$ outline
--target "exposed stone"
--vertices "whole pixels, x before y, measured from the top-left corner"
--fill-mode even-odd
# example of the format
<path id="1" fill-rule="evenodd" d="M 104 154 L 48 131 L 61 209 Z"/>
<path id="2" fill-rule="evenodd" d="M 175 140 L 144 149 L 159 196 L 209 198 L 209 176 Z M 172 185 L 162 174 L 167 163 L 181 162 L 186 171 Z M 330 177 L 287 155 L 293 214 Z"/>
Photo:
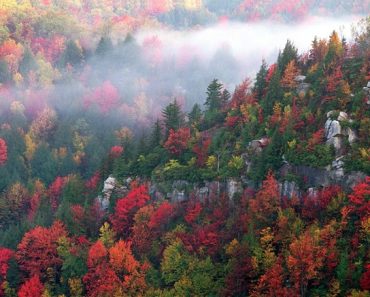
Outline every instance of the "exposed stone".
<path id="1" fill-rule="evenodd" d="M 181 189 L 182 190 L 188 187 L 189 186 L 189 182 L 185 180 L 177 180 L 173 182 L 172 187 L 173 189 L 177 189 L 177 190 Z"/>
<path id="2" fill-rule="evenodd" d="M 130 186 L 130 185 L 133 180 L 131 177 L 128 177 L 124 182 L 126 186 Z"/>
<path id="3" fill-rule="evenodd" d="M 338 157 L 340 158 L 337 158 L 332 162 L 331 169 L 332 178 L 335 180 L 339 180 L 343 178 L 344 176 L 344 167 L 343 157 Z"/>
<path id="4" fill-rule="evenodd" d="M 176 189 L 175 188 L 171 194 L 170 193 L 170 198 L 172 202 L 182 202 L 187 200 L 188 198 L 184 190 L 180 191 Z"/>
<path id="5" fill-rule="evenodd" d="M 343 121 L 348 120 L 348 116 L 347 113 L 346 113 L 342 111 L 340 111 L 340 112 L 337 119 L 339 120 L 337 121 Z"/>
<path id="6" fill-rule="evenodd" d="M 284 197 L 291 198 L 295 196 L 298 197 L 300 197 L 300 193 L 298 185 L 293 181 L 287 181 L 286 179 L 283 183 L 279 183 L 279 187 L 281 196 Z"/>
<path id="7" fill-rule="evenodd" d="M 263 149 L 270 143 L 270 139 L 267 137 L 261 137 L 263 138 L 257 140 L 253 140 L 249 143 L 245 153 L 241 155 L 243 159 L 246 166 L 246 173 L 250 172 L 252 164 L 252 158 L 254 155 L 258 155 L 262 153 Z"/>
<path id="8" fill-rule="evenodd" d="M 353 188 L 353 187 L 366 178 L 366 174 L 365 174 L 361 172 L 351 172 L 350 174 L 346 174 L 344 178 L 344 185 L 348 188 L 354 189 Z"/>
<path id="9" fill-rule="evenodd" d="M 348 140 L 351 146 L 354 142 L 356 142 L 357 138 L 357 136 L 354 130 L 349 128 L 347 129 L 348 139 Z M 352 122 L 351 119 L 350 122 Z"/>
<path id="10" fill-rule="evenodd" d="M 205 201 L 206 197 L 207 198 L 209 194 L 209 188 L 205 186 L 204 187 L 200 187 L 197 192 L 197 195 L 201 201 Z"/>
<path id="11" fill-rule="evenodd" d="M 116 179 L 112 176 L 110 175 L 104 182 L 104 186 L 102 191 L 103 195 L 104 196 L 100 196 L 100 194 L 97 199 L 99 203 L 102 210 L 107 210 L 109 206 L 110 202 L 110 199 L 114 190 L 116 186 Z"/>
<path id="12" fill-rule="evenodd" d="M 342 131 L 340 123 L 336 120 L 331 120 L 330 118 L 326 121 L 325 126 L 325 136 L 327 139 L 328 140 L 332 138 L 337 136 L 342 135 Z"/>
<path id="13" fill-rule="evenodd" d="M 301 75 L 297 75 L 294 80 L 298 83 L 297 88 L 297 93 L 304 96 L 307 92 L 310 86 L 310 84 L 304 82 L 306 78 L 306 76 Z"/>
<path id="14" fill-rule="evenodd" d="M 316 188 L 312 187 L 308 188 L 308 197 L 316 197 L 318 193 L 318 190 Z"/>
<path id="15" fill-rule="evenodd" d="M 297 82 L 301 82 L 300 83 L 304 81 L 306 78 L 306 76 L 302 75 L 298 75 L 293 79 Z"/>
<path id="16" fill-rule="evenodd" d="M 231 199 L 233 198 L 235 194 L 239 194 L 242 193 L 243 190 L 242 185 L 240 181 L 235 179 L 229 179 L 227 182 L 227 192 L 229 199 Z"/>
<path id="17" fill-rule="evenodd" d="M 333 119 L 334 111 L 327 112 L 327 120 L 325 124 L 325 131 L 326 143 L 329 145 L 333 145 L 335 149 L 336 156 L 339 157 L 343 155 L 345 151 L 345 147 L 344 146 L 346 138 L 351 145 L 356 141 L 357 137 L 355 131 L 349 127 L 343 128 L 341 122 L 345 121 L 352 122 L 349 118 L 347 113 L 340 111 L 336 119 Z"/>
<path id="18" fill-rule="evenodd" d="M 115 188 L 116 183 L 116 179 L 112 176 L 110 175 L 104 182 L 104 187 L 102 191 L 103 193 L 110 192 Z"/>
<path id="19" fill-rule="evenodd" d="M 97 200 L 100 206 L 100 209 L 105 211 L 108 210 L 110 202 L 108 198 L 105 195 L 104 197 L 100 195 L 97 198 Z"/>
<path id="20" fill-rule="evenodd" d="M 119 187 L 114 188 L 113 192 L 116 196 L 121 197 L 123 197 L 127 195 L 129 191 L 128 188 L 129 187 L 123 186 Z"/>

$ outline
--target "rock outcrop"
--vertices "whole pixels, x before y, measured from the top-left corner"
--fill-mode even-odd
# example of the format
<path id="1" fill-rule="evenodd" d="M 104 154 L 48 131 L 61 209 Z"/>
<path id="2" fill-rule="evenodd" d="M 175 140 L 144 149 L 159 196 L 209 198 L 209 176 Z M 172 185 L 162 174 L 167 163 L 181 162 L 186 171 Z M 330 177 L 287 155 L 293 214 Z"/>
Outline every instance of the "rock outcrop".
<path id="1" fill-rule="evenodd" d="M 370 104 L 370 81 L 368 81 L 367 86 L 363 88 L 363 89 L 367 96 L 367 102 L 366 102 L 369 106 Z"/>
<path id="2" fill-rule="evenodd" d="M 334 110 L 327 113 L 327 120 L 325 124 L 325 131 L 326 143 L 329 145 L 333 145 L 335 150 L 336 157 L 344 156 L 345 150 L 345 140 L 348 140 L 349 144 L 351 145 L 356 141 L 357 137 L 355 131 L 349 127 L 346 127 L 342 124 L 345 122 L 352 123 L 348 116 L 346 112 L 340 111 L 336 117 Z"/>
<path id="3" fill-rule="evenodd" d="M 299 197 L 301 196 L 301 192 L 299 188 L 299 187 L 295 181 L 290 181 L 286 180 L 283 182 L 279 183 L 279 188 L 281 197 L 285 197 L 290 198 L 295 197 Z"/>
<path id="4" fill-rule="evenodd" d="M 270 143 L 270 139 L 267 137 L 261 137 L 263 138 L 257 140 L 253 140 L 249 143 L 245 153 L 241 154 L 246 166 L 246 172 L 249 173 L 252 165 L 252 158 L 254 155 L 258 155 L 262 153 L 263 149 Z"/>
<path id="5" fill-rule="evenodd" d="M 227 190 L 227 194 L 229 198 L 229 199 L 233 199 L 236 194 L 241 194 L 243 191 L 243 189 L 241 181 L 237 179 L 229 179 L 227 182 L 227 187 L 226 185 Z"/>
<path id="6" fill-rule="evenodd" d="M 310 86 L 310 84 L 304 82 L 306 78 L 306 76 L 301 75 L 297 75 L 294 80 L 297 82 L 297 93 L 301 96 L 305 96 Z"/>
<path id="7" fill-rule="evenodd" d="M 97 199 L 100 204 L 101 209 L 103 210 L 107 210 L 109 206 L 111 197 L 113 194 L 119 197 L 124 197 L 128 192 L 128 187 L 126 186 L 118 186 L 117 181 L 111 174 L 104 182 L 103 190 L 102 191 L 102 195 L 99 195 Z"/>

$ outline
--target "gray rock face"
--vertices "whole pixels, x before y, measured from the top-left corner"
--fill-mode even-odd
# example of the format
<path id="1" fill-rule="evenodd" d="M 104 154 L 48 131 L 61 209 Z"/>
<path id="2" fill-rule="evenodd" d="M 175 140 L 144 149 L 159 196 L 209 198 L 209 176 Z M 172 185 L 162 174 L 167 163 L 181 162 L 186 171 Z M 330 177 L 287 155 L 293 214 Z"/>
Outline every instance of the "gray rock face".
<path id="1" fill-rule="evenodd" d="M 109 176 L 104 182 L 104 186 L 102 191 L 103 195 L 104 196 L 98 196 L 98 198 L 97 198 L 100 204 L 101 209 L 103 210 L 107 210 L 110 202 L 110 198 L 116 185 L 116 180 L 113 176 Z"/>
<path id="2" fill-rule="evenodd" d="M 112 191 L 113 191 L 113 188 L 114 190 L 116 184 L 116 180 L 113 176 L 109 176 L 104 182 L 104 187 L 102 191 L 104 193 L 108 193 Z"/>
<path id="3" fill-rule="evenodd" d="M 287 181 L 287 180 L 282 183 L 279 183 L 279 185 L 280 193 L 281 197 L 286 197 L 290 198 L 295 197 L 300 197 L 301 195 L 298 185 L 293 181 Z"/>
<path id="4" fill-rule="evenodd" d="M 252 156 L 261 154 L 264 148 L 269 144 L 270 140 L 268 137 L 263 137 L 260 139 L 256 140 L 252 140 L 248 145 L 245 153 L 241 155 L 245 163 L 246 167 L 246 170 L 247 174 L 250 170 L 252 165 Z"/>
<path id="5" fill-rule="evenodd" d="M 327 120 L 325 124 L 325 131 L 326 143 L 329 145 L 333 145 L 335 150 L 336 156 L 339 157 L 343 155 L 345 149 L 344 144 L 347 139 L 351 145 L 356 141 L 357 137 L 355 131 L 348 127 L 342 127 L 341 122 L 346 121 L 351 122 L 346 112 L 340 111 L 336 119 L 333 119 L 334 111 L 327 112 Z"/>
<path id="6" fill-rule="evenodd" d="M 104 182 L 104 186 L 102 192 L 103 196 L 99 195 L 97 199 L 100 204 L 102 210 L 107 210 L 109 206 L 111 196 L 114 194 L 120 197 L 122 197 L 126 196 L 128 192 L 128 188 L 125 186 L 117 186 L 117 181 L 114 177 L 110 175 Z"/>
<path id="7" fill-rule="evenodd" d="M 298 94 L 302 94 L 304 96 L 307 92 L 310 86 L 310 84 L 304 82 L 306 78 L 306 76 L 301 75 L 297 75 L 294 80 L 298 83 L 297 88 L 297 92 Z"/>
<path id="8" fill-rule="evenodd" d="M 200 201 L 204 202 L 208 197 L 209 195 L 210 190 L 209 189 L 207 186 L 202 187 L 198 188 L 197 192 L 196 190 L 196 195 L 199 197 Z"/>
<path id="9" fill-rule="evenodd" d="M 229 199 L 233 199 L 235 194 L 239 194 L 243 192 L 242 184 L 239 180 L 233 179 L 229 179 L 227 182 L 227 192 Z"/>
<path id="10" fill-rule="evenodd" d="M 97 200 L 100 206 L 100 209 L 105 211 L 108 210 L 109 206 L 109 199 L 107 197 L 99 195 L 97 198 Z"/>
<path id="11" fill-rule="evenodd" d="M 170 196 L 171 202 L 182 202 L 188 200 L 188 197 L 184 190 L 180 191 L 176 189 L 175 188 L 171 194 L 170 192 Z"/>
<path id="12" fill-rule="evenodd" d="M 331 176 L 334 180 L 338 181 L 342 179 L 344 176 L 344 167 L 343 157 L 338 157 L 340 158 L 336 158 L 332 163 L 331 168 Z"/>
<path id="13" fill-rule="evenodd" d="M 294 79 L 295 81 L 301 83 L 305 81 L 306 77 L 307 76 L 301 75 L 297 75 Z"/>
<path id="14" fill-rule="evenodd" d="M 318 193 L 318 190 L 316 188 L 312 187 L 311 187 L 309 188 L 308 189 L 308 196 L 311 197 L 316 197 Z"/>

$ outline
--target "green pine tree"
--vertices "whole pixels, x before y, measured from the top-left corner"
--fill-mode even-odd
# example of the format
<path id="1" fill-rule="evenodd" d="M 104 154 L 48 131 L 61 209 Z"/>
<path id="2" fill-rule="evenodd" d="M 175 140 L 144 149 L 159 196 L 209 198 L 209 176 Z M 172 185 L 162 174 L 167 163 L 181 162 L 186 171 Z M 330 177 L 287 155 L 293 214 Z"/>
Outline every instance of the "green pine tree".
<path id="1" fill-rule="evenodd" d="M 162 138 L 162 128 L 159 120 L 157 120 L 154 124 L 152 130 L 152 131 L 149 142 L 150 148 L 154 148 L 160 145 Z"/>
<path id="2" fill-rule="evenodd" d="M 182 111 L 180 106 L 175 99 L 175 100 L 165 107 L 165 108 L 162 112 L 163 120 L 164 118 L 165 135 L 167 139 L 170 129 L 177 130 L 184 124 L 184 119 Z"/>
<path id="3" fill-rule="evenodd" d="M 290 40 L 287 40 L 287 41 L 284 48 L 282 53 L 279 53 L 278 60 L 278 68 L 281 73 L 283 73 L 287 65 L 291 60 L 295 60 L 297 63 L 298 57 L 298 50 Z"/>
<path id="4" fill-rule="evenodd" d="M 256 94 L 256 98 L 259 102 L 261 100 L 264 94 L 266 87 L 267 87 L 266 76 L 268 72 L 268 66 L 265 60 L 263 60 L 260 68 L 256 76 L 256 80 L 255 84 L 253 88 L 253 92 Z"/>

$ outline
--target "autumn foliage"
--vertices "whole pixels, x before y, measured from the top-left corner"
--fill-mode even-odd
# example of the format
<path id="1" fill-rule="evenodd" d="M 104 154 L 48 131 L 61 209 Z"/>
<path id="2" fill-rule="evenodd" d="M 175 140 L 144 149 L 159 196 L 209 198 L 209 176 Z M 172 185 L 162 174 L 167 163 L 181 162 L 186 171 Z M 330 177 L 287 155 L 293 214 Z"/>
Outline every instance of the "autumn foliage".
<path id="1" fill-rule="evenodd" d="M 190 138 L 190 129 L 188 128 L 181 128 L 176 131 L 175 132 L 172 128 L 169 132 L 169 135 L 167 140 L 164 145 L 165 148 L 172 154 L 176 156 L 180 155 L 185 149 L 187 146 L 188 142 Z"/>
<path id="2" fill-rule="evenodd" d="M 0 139 L 0 165 L 3 165 L 7 160 L 7 145 L 5 141 L 1 138 Z"/>
<path id="3" fill-rule="evenodd" d="M 56 270 L 60 268 L 62 264 L 62 260 L 57 253 L 58 241 L 61 237 L 67 237 L 67 232 L 61 221 L 55 221 L 53 225 L 49 228 L 37 227 L 26 233 L 19 244 L 15 255 L 20 268 L 25 274 L 31 276 L 33 275 L 43 277 L 49 267 Z"/>
<path id="4" fill-rule="evenodd" d="M 110 217 L 115 231 L 119 234 L 122 234 L 126 236 L 129 234 L 133 221 L 134 216 L 138 209 L 144 206 L 150 198 L 148 193 L 148 189 L 146 185 L 142 185 L 133 188 L 127 195 L 127 196 L 122 198 L 118 200 L 116 205 L 114 214 Z"/>
<path id="5" fill-rule="evenodd" d="M 88 273 L 84 276 L 83 280 L 86 285 L 88 296 L 93 297 L 104 296 L 108 294 L 134 295 L 141 294 L 145 288 L 144 270 L 146 269 L 137 262 L 131 252 L 131 243 L 120 240 L 115 245 L 108 249 L 103 244 L 101 241 L 97 241 L 89 250 L 87 264 L 88 262 Z"/>
<path id="6" fill-rule="evenodd" d="M 23 284 L 18 292 L 18 297 L 42 297 L 44 290 L 44 285 L 42 284 L 38 275 L 35 275 L 32 277 Z"/>

